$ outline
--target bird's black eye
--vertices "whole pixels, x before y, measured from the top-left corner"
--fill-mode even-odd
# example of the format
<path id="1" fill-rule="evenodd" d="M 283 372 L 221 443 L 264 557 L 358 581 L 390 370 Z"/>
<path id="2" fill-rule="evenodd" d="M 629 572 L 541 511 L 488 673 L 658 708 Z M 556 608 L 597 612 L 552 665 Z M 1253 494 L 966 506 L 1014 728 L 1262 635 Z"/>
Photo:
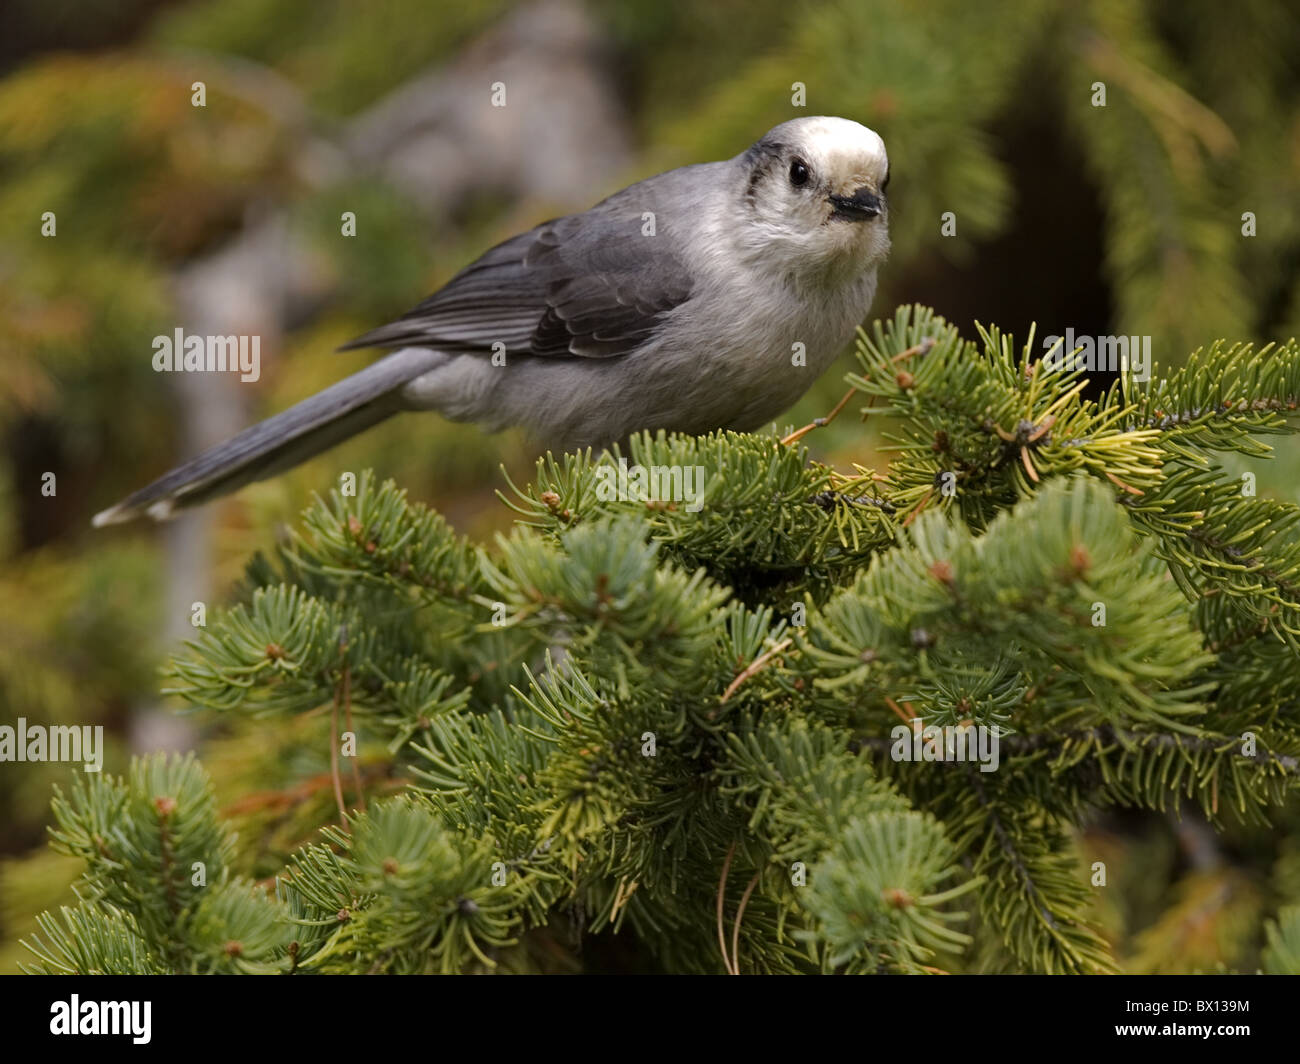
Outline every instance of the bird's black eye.
<path id="1" fill-rule="evenodd" d="M 801 187 L 807 184 L 810 178 L 810 171 L 808 167 L 801 159 L 796 158 L 791 161 L 789 173 L 789 178 L 792 185 L 796 187 Z"/>

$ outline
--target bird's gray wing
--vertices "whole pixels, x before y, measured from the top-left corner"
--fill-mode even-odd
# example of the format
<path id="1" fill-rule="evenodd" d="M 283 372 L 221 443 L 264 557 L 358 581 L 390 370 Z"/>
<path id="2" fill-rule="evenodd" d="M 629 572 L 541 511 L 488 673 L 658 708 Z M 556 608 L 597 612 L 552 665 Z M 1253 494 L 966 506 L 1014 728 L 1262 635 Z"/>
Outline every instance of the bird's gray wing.
<path id="1" fill-rule="evenodd" d="M 343 347 L 424 346 L 450 352 L 492 353 L 495 344 L 503 343 L 508 353 L 552 357 L 608 358 L 634 351 L 653 333 L 666 313 L 690 298 L 692 285 L 686 269 L 673 251 L 673 239 L 660 228 L 659 235 L 645 235 L 644 197 L 628 198 L 626 191 L 586 212 L 553 220 L 495 247 L 450 280 L 447 285 L 397 321 L 371 331 Z"/>

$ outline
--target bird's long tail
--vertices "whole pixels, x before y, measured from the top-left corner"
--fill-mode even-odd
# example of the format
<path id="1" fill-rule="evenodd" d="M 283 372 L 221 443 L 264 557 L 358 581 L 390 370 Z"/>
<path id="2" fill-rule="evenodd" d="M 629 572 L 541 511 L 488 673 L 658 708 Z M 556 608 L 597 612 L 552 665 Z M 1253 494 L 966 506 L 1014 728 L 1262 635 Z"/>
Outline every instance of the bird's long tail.
<path id="1" fill-rule="evenodd" d="M 404 385 L 437 365 L 446 357 L 435 351 L 410 348 L 392 354 L 302 402 L 205 451 L 92 519 L 96 527 L 125 522 L 146 514 L 157 520 L 164 520 L 178 510 L 203 503 L 290 468 L 405 409 L 400 393 Z"/>

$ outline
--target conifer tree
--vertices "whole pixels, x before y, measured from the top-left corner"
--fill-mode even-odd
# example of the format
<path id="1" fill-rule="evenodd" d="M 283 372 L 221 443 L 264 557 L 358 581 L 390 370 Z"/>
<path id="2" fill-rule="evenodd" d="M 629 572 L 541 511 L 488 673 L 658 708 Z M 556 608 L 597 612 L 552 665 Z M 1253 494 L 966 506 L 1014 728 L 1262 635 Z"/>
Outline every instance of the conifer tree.
<path id="1" fill-rule="evenodd" d="M 851 384 L 858 408 L 893 424 L 889 468 L 838 471 L 808 460 L 802 435 L 636 436 L 625 453 L 549 455 L 503 499 L 518 515 L 514 530 L 491 545 L 471 545 L 439 516 L 369 475 L 315 503 L 289 538 L 250 562 L 238 595 L 169 666 L 169 690 L 228 726 L 288 735 L 298 757 L 282 790 L 253 785 L 237 809 L 219 812 L 206 771 L 192 758 L 145 757 L 123 778 L 82 778 L 55 796 L 53 847 L 86 862 L 78 906 L 43 916 L 31 968 L 46 972 L 521 972 L 591 970 L 592 947 L 618 941 L 624 970 L 909 973 L 948 971 L 1106 972 L 1120 966 L 1097 915 L 1106 904 L 1105 868 L 1082 860 L 1075 832 L 1104 808 L 1191 811 L 1224 832 L 1284 815 L 1300 773 L 1300 507 L 1249 495 L 1222 463 L 1225 454 L 1266 455 L 1266 437 L 1293 431 L 1300 394 L 1300 343 L 1261 348 L 1217 342 L 1143 383 L 1127 375 L 1097 401 L 1084 397 L 1082 380 L 992 327 L 970 339 L 925 307 L 906 307 L 860 336 Z M 633 487 L 609 496 L 609 473 L 623 459 L 640 469 L 703 469 L 699 506 Z M 1267 971 L 1300 973 L 1300 908 L 1289 904 L 1267 924 L 1257 963 Z M 918 730 L 996 736 L 998 760 L 911 759 Z"/>

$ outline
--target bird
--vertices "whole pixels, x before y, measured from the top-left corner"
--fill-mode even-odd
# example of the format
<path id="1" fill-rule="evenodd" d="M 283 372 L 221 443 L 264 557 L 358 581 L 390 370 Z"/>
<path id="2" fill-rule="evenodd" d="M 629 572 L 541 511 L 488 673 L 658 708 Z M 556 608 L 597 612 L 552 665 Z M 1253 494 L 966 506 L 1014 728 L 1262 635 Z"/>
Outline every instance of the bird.
<path id="1" fill-rule="evenodd" d="M 194 457 L 92 519 L 97 528 L 147 516 L 158 521 L 282 472 L 403 411 L 432 411 L 456 422 L 476 422 L 491 431 L 519 425 L 538 443 L 558 452 L 608 447 L 646 429 L 700 435 L 719 430 L 750 432 L 769 424 L 797 401 L 846 346 L 869 311 L 889 248 L 887 188 L 891 169 L 882 137 L 857 121 L 810 115 L 783 122 L 730 160 L 684 166 L 634 183 L 583 212 L 552 219 L 491 248 L 404 316 L 366 333 L 340 348 L 387 348 L 392 352 L 337 383 Z"/>

